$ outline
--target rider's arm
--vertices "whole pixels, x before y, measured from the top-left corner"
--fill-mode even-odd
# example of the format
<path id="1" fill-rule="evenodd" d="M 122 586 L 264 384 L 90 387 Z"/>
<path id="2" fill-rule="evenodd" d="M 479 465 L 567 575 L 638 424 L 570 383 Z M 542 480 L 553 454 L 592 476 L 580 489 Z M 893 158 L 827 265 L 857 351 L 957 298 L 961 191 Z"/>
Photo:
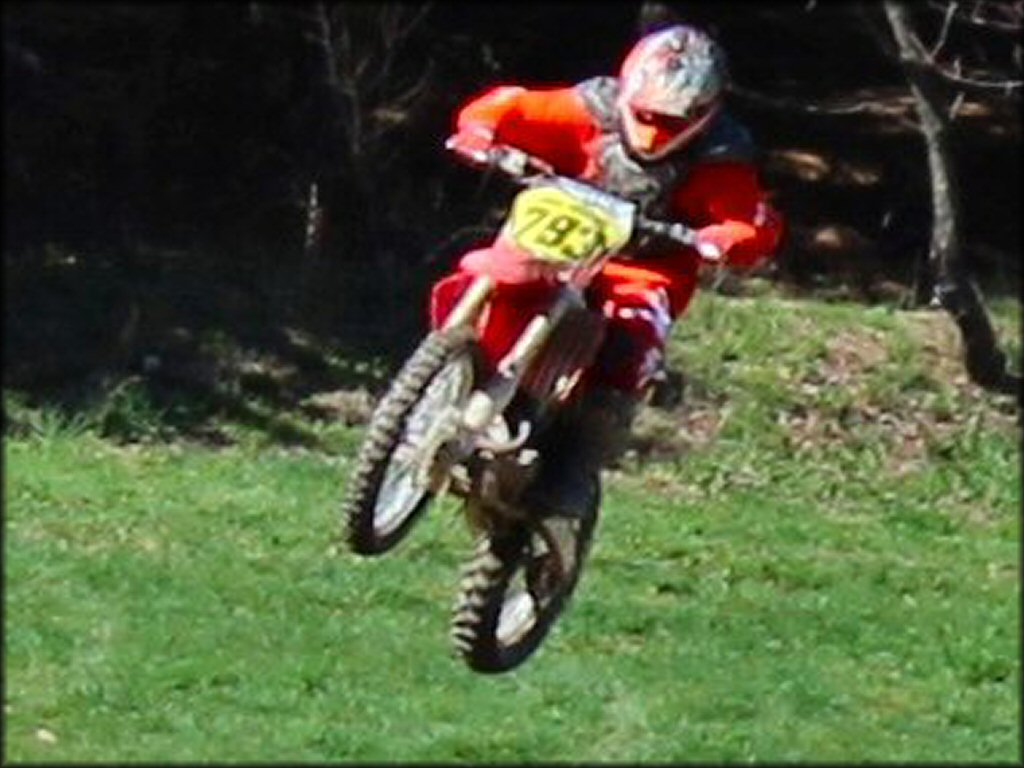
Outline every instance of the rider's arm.
<path id="1" fill-rule="evenodd" d="M 457 132 L 485 132 L 494 143 L 512 146 L 544 159 L 564 174 L 577 175 L 583 171 L 587 160 L 583 145 L 596 133 L 597 128 L 576 89 L 570 87 L 530 90 L 516 86 L 499 86 L 474 99 L 461 109 L 456 118 Z"/>
<path id="2" fill-rule="evenodd" d="M 768 203 L 754 166 L 746 162 L 724 161 L 700 163 L 693 168 L 686 182 L 676 193 L 673 199 L 673 206 L 677 215 L 695 227 L 708 228 L 707 235 L 730 244 L 726 260 L 730 266 L 749 267 L 774 254 L 783 233 L 783 221 L 781 215 Z"/>

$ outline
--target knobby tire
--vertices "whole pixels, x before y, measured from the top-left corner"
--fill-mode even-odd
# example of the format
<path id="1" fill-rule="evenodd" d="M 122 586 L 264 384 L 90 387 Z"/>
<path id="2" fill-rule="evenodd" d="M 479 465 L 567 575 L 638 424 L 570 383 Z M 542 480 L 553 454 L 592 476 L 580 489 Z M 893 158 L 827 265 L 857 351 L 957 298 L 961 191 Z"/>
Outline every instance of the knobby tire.
<path id="1" fill-rule="evenodd" d="M 381 536 L 374 528 L 374 516 L 378 493 L 393 452 L 398 447 L 404 432 L 407 419 L 434 378 L 461 355 L 475 353 L 475 331 L 468 327 L 459 327 L 430 333 L 407 360 L 373 413 L 350 479 L 347 496 L 343 504 L 343 517 L 347 542 L 354 552 L 364 555 L 378 555 L 387 552 L 405 537 L 433 499 L 433 493 L 427 491 L 406 518 L 391 532 Z"/>
<path id="2" fill-rule="evenodd" d="M 530 528 L 523 523 L 481 535 L 474 554 L 464 568 L 451 625 L 451 637 L 456 653 L 475 671 L 485 673 L 499 673 L 511 670 L 524 662 L 536 651 L 571 598 L 585 564 L 596 526 L 600 501 L 599 479 L 595 478 L 595 489 L 583 512 L 581 531 L 577 538 L 574 566 L 565 583 L 549 605 L 545 607 L 525 636 L 511 644 L 502 644 L 497 635 L 500 616 L 511 581 L 529 554 Z"/>

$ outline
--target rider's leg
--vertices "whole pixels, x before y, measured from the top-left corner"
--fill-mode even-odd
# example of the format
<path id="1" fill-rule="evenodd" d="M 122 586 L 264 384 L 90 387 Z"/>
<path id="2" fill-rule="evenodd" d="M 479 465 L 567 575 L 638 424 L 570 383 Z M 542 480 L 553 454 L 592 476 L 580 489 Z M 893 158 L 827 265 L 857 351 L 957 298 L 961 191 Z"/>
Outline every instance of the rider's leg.
<path id="1" fill-rule="evenodd" d="M 636 278 L 635 272 L 616 275 L 602 274 L 592 287 L 592 305 L 601 308 L 608 322 L 605 338 L 594 364 L 588 374 L 580 401 L 562 413 L 549 432 L 541 453 L 545 459 L 538 479 L 523 498 L 526 503 L 546 511 L 570 514 L 588 502 L 598 483 L 600 468 L 617 460 L 626 449 L 633 419 L 647 391 L 662 366 L 665 343 L 674 313 L 668 286 Z"/>

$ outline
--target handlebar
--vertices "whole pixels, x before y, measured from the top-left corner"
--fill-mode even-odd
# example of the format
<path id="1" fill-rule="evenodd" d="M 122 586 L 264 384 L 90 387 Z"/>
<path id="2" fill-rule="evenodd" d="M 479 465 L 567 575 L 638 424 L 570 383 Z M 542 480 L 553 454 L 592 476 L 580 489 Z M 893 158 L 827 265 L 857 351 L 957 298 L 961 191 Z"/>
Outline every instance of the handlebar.
<path id="1" fill-rule="evenodd" d="M 637 213 L 635 219 L 635 228 L 642 233 L 666 239 L 678 244 L 694 248 L 705 261 L 718 263 L 722 260 L 723 254 L 720 248 L 713 243 L 700 241 L 696 230 L 678 222 L 667 222 L 654 220 Z"/>
<path id="2" fill-rule="evenodd" d="M 516 148 L 503 145 L 494 145 L 485 149 L 475 149 L 469 150 L 455 145 L 452 136 L 446 143 L 445 147 L 476 164 L 501 170 L 512 179 L 524 185 L 536 180 L 536 176 L 549 177 L 558 176 L 554 168 L 544 160 Z"/>
<path id="3" fill-rule="evenodd" d="M 495 145 L 486 149 L 466 150 L 457 146 L 449 139 L 445 146 L 476 164 L 499 169 L 516 182 L 525 186 L 560 176 L 553 167 L 545 161 L 516 148 L 502 145 Z M 649 218 L 637 212 L 634 221 L 634 228 L 638 233 L 668 240 L 680 245 L 696 249 L 702 258 L 709 262 L 721 262 L 723 254 L 720 249 L 712 243 L 700 242 L 696 230 L 678 222 L 661 221 Z M 587 183 L 574 178 L 575 183 Z M 605 194 L 609 194 L 607 190 L 601 190 Z"/>

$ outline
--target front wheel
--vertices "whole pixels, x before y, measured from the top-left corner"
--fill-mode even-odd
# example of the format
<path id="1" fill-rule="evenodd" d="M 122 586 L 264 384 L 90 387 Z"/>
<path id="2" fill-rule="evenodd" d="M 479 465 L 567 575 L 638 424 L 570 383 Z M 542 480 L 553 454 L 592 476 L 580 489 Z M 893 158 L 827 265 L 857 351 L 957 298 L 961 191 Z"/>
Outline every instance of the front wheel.
<path id="1" fill-rule="evenodd" d="M 476 352 L 475 332 L 469 327 L 458 327 L 429 334 L 407 361 L 374 411 L 358 456 L 343 509 L 348 544 L 356 553 L 367 555 L 384 553 L 403 539 L 434 496 L 433 467 L 439 446 L 429 444 L 439 419 L 450 418 L 453 411 L 464 405 L 474 385 Z"/>
<path id="2" fill-rule="evenodd" d="M 475 555 L 465 568 L 452 623 L 452 639 L 457 651 L 471 668 L 479 672 L 494 673 L 507 671 L 523 663 L 539 646 L 566 605 L 578 582 L 596 525 L 600 499 L 599 476 L 592 477 L 592 493 L 583 508 L 573 515 L 548 515 L 484 535 L 480 540 Z"/>

